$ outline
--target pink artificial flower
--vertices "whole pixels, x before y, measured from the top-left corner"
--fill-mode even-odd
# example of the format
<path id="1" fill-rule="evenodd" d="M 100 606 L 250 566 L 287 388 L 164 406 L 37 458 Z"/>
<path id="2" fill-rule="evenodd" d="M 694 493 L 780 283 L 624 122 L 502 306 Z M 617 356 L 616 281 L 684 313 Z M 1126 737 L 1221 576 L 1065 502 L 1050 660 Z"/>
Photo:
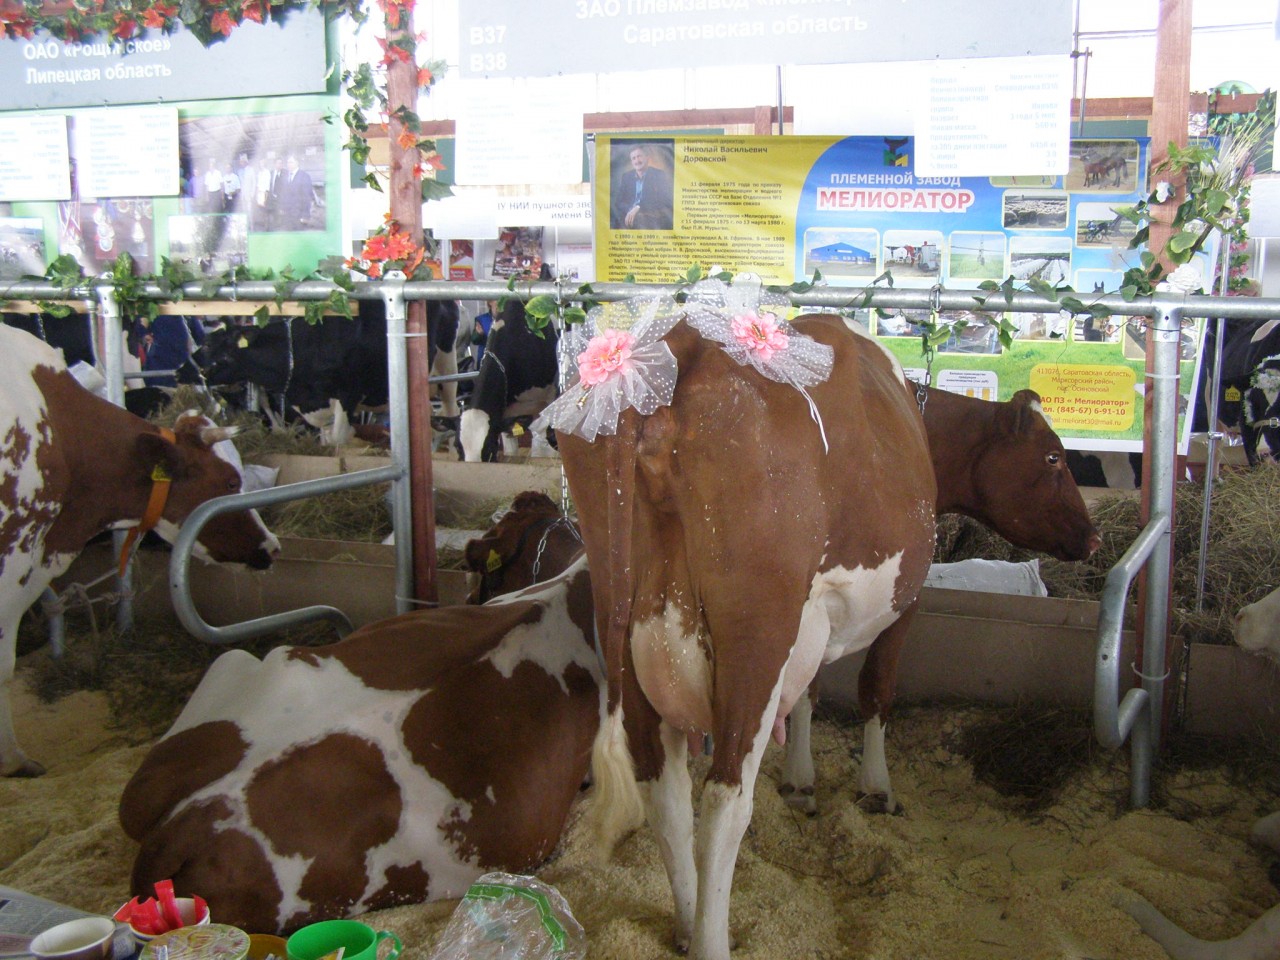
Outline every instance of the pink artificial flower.
<path id="1" fill-rule="evenodd" d="M 762 360 L 769 361 L 775 353 L 786 350 L 789 338 L 786 333 L 779 329 L 777 321 L 771 314 L 760 315 L 748 314 L 733 317 L 731 322 L 733 335 L 745 348 L 758 352 Z"/>
<path id="2" fill-rule="evenodd" d="M 582 383 L 589 387 L 602 383 L 618 372 L 627 372 L 631 367 L 631 352 L 635 342 L 634 336 L 628 332 L 619 330 L 610 330 L 593 338 L 578 357 L 579 371 Z"/>

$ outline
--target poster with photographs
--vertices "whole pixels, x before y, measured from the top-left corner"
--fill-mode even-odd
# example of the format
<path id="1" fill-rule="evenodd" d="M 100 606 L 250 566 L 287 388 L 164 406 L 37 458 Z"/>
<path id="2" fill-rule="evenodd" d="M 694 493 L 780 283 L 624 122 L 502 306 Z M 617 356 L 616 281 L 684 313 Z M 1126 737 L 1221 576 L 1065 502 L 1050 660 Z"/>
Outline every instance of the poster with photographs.
<path id="1" fill-rule="evenodd" d="M 46 266 L 43 221 L 39 218 L 20 218 L 0 217 L 0 280 L 17 280 L 25 276 L 42 276 Z"/>
<path id="2" fill-rule="evenodd" d="M 493 276 L 499 278 L 524 277 L 535 278 L 539 276 L 543 261 L 543 227 L 509 227 L 500 229 L 498 242 L 495 250 L 492 271 Z"/>
<path id="3" fill-rule="evenodd" d="M 229 216 L 242 218 L 243 226 L 228 227 L 224 232 L 245 230 L 249 233 L 315 231 L 326 230 L 327 187 L 325 146 L 327 127 L 318 111 L 292 113 L 223 115 L 183 119 L 179 131 L 182 198 L 180 208 L 183 215 Z"/>

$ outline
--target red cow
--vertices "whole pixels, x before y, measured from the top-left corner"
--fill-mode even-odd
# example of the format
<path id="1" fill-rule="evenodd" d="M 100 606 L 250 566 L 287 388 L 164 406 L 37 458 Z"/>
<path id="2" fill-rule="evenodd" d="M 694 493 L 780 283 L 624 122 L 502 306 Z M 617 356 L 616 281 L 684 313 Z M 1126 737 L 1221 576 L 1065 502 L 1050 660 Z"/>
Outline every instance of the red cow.
<path id="1" fill-rule="evenodd" d="M 217 659 L 171 730 L 151 751 L 122 793 L 119 816 L 126 833 L 141 842 L 131 882 L 140 894 L 165 877 L 207 899 L 218 919 L 250 930 L 284 932 L 317 920 L 419 901 L 461 896 L 475 879 L 487 871 L 530 872 L 554 850 L 586 772 L 601 710 L 603 685 L 592 639 L 590 587 L 583 556 L 555 579 L 488 603 L 417 611 L 366 626 L 329 647 L 277 647 L 261 661 L 242 651 L 230 651 Z"/>
<path id="2" fill-rule="evenodd" d="M 563 514 L 545 493 L 525 490 L 514 498 L 509 512 L 486 534 L 467 543 L 464 558 L 466 565 L 475 575 L 475 581 L 467 602 L 478 604 L 505 593 L 547 580 L 566 569 L 584 549 L 576 523 Z"/>
<path id="3" fill-rule="evenodd" d="M 806 396 L 732 361 L 726 352 L 681 324 L 664 337 L 680 367 L 672 403 L 643 418 L 628 409 L 613 434 L 590 444 L 568 432 L 559 434 L 560 448 L 591 560 L 598 631 L 605 641 L 609 715 L 598 736 L 592 763 L 597 793 L 591 809 L 596 829 L 606 845 L 644 813 L 658 834 L 675 901 L 677 942 L 697 958 L 729 958 L 728 899 L 738 847 L 749 820 L 754 783 L 767 739 L 811 682 L 821 662 L 870 647 L 860 697 L 878 739 L 892 699 L 898 652 L 929 565 L 933 546 L 936 484 L 922 417 L 898 363 L 870 338 L 850 334 L 838 318 L 814 317 L 797 321 L 796 328 L 835 351 L 828 379 L 808 389 L 823 428 L 813 424 Z M 686 736 L 710 731 L 715 747 L 694 840 Z M 961 478 L 981 503 L 986 492 L 975 478 Z M 1015 422 L 1032 411 L 1025 401 L 1013 406 Z M 1066 470 L 1054 462 L 1050 485 Z"/>
<path id="4" fill-rule="evenodd" d="M 212 452 L 212 445 L 233 433 L 193 414 L 182 417 L 168 433 L 86 391 L 68 371 L 59 352 L 15 327 L 0 328 L 0 455 L 5 477 L 0 493 L 0 774 L 34 776 L 43 772 L 41 765 L 27 758 L 17 743 L 12 724 L 10 691 L 15 663 L 17 627 L 24 612 L 56 577 L 65 571 L 90 538 L 115 524 L 140 524 L 153 502 L 161 506 L 157 531 L 171 533 L 200 502 L 240 490 L 238 470 Z M 265 569 L 280 546 L 253 512 L 223 514 L 207 524 L 199 538 L 207 559 L 238 562 Z"/>
<path id="5" fill-rule="evenodd" d="M 1017 546 L 1045 552 L 1064 560 L 1086 560 L 1102 542 L 1067 465 L 1066 450 L 1042 414 L 1038 395 L 1029 390 L 1019 391 L 1008 402 L 996 403 L 939 390 L 927 389 L 924 420 L 937 488 L 936 513 L 959 513 L 981 522 Z M 860 675 L 859 692 L 861 713 L 867 719 L 858 788 L 872 810 L 891 811 L 896 807 L 885 758 L 883 725 L 896 679 L 897 649 L 880 649 L 901 637 L 877 639 Z M 812 814 L 816 809 L 813 797 L 814 770 L 810 749 L 811 701 L 801 696 L 791 714 L 781 790 L 790 805 Z"/>

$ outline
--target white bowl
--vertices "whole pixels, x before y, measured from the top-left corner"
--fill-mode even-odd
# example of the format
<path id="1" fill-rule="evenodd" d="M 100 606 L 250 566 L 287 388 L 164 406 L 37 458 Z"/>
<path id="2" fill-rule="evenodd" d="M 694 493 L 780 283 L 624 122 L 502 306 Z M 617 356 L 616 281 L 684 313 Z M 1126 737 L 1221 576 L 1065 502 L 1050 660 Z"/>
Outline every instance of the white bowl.
<path id="1" fill-rule="evenodd" d="M 193 898 L 177 898 L 176 903 L 184 926 L 194 925 L 198 926 L 207 925 L 210 921 L 211 912 L 206 905 L 204 915 L 196 921 L 196 905 Z M 152 934 L 142 933 L 129 924 L 130 931 L 139 948 L 162 934 Z"/>

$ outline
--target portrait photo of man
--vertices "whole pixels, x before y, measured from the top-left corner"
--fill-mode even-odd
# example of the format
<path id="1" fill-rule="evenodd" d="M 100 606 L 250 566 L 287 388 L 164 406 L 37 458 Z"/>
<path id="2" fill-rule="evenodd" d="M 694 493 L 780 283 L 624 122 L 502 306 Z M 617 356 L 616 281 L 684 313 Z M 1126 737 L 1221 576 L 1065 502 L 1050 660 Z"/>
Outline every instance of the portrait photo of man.
<path id="1" fill-rule="evenodd" d="M 671 140 L 616 143 L 612 144 L 611 161 L 615 173 L 611 192 L 610 225 L 612 229 L 669 230 L 673 228 L 673 144 Z"/>

